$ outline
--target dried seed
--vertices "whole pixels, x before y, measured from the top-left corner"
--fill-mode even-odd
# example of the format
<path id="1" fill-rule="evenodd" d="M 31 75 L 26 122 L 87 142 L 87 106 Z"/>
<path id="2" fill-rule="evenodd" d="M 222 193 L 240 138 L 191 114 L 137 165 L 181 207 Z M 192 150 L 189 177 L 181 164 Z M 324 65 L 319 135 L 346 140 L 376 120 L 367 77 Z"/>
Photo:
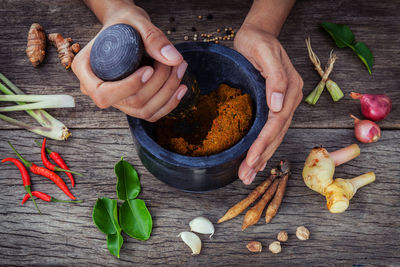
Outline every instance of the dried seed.
<path id="1" fill-rule="evenodd" d="M 217 31 L 218 33 L 222 31 L 218 28 Z"/>
<path id="2" fill-rule="evenodd" d="M 172 27 L 171 30 L 171 32 L 176 32 L 176 28 L 174 27 Z"/>
<path id="3" fill-rule="evenodd" d="M 174 22 L 175 20 L 175 18 L 174 17 L 170 17 L 169 20 L 170 22 Z"/>
<path id="4" fill-rule="evenodd" d="M 250 241 L 246 246 L 249 251 L 251 252 L 258 253 L 256 252 L 261 252 L 262 250 L 262 244 L 260 242 L 256 241 Z"/>
<path id="5" fill-rule="evenodd" d="M 296 235 L 298 239 L 303 240 L 308 240 L 310 235 L 310 234 L 309 230 L 305 227 L 303 226 L 301 226 L 297 228 Z"/>
<path id="6" fill-rule="evenodd" d="M 188 40 L 189 39 L 188 36 L 184 36 L 184 40 Z"/>
<path id="7" fill-rule="evenodd" d="M 288 239 L 288 235 L 286 231 L 282 231 L 278 233 L 277 237 L 278 241 L 282 242 L 286 242 Z"/>
<path id="8" fill-rule="evenodd" d="M 212 14 L 208 14 L 206 18 L 210 20 L 213 19 L 213 15 Z"/>
<path id="9" fill-rule="evenodd" d="M 194 32 L 196 32 L 198 30 L 194 27 L 193 27 L 190 29 Z"/>
<path id="10" fill-rule="evenodd" d="M 204 16 L 199 15 L 198 18 L 199 19 L 201 20 L 203 17 Z"/>
<path id="11" fill-rule="evenodd" d="M 167 34 L 171 34 L 171 31 L 169 30 L 168 29 Z"/>
<path id="12" fill-rule="evenodd" d="M 269 249 L 272 253 L 276 254 L 281 252 L 281 246 L 279 241 L 275 241 L 273 242 L 269 245 Z"/>

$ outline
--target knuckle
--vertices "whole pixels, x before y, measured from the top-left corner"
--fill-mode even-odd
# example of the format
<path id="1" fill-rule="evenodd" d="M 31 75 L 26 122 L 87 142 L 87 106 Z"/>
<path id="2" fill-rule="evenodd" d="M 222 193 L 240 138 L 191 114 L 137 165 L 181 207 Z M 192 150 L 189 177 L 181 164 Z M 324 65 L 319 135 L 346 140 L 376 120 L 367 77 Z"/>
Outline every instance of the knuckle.
<path id="1" fill-rule="evenodd" d="M 273 75 L 274 87 L 276 87 L 272 89 L 283 91 L 286 89 L 288 83 L 286 75 L 284 74 L 282 70 L 278 71 L 276 71 Z"/>
<path id="2" fill-rule="evenodd" d="M 92 97 L 94 103 L 101 109 L 104 109 L 109 107 L 110 105 L 107 100 L 107 97 L 101 94 L 96 94 L 91 96 L 91 99 Z"/>
<path id="3" fill-rule="evenodd" d="M 144 106 L 145 102 L 141 96 L 140 94 L 136 94 L 138 95 L 131 96 L 127 98 L 126 103 L 128 106 L 136 108 L 140 108 Z"/>
<path id="4" fill-rule="evenodd" d="M 150 26 L 145 32 L 143 37 L 143 41 L 146 42 L 154 42 L 158 39 L 163 37 L 164 36 L 160 29 L 156 28 L 158 27 Z"/>
<path id="5" fill-rule="evenodd" d="M 147 120 L 151 118 L 153 114 L 148 109 L 142 108 L 139 112 L 139 117 L 145 120 Z"/>

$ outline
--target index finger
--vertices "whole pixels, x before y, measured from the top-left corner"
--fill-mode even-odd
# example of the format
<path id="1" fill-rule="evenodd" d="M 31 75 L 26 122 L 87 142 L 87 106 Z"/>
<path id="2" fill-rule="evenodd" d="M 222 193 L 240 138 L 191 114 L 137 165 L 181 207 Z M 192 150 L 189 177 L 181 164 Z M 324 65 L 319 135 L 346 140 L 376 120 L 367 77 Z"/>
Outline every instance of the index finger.
<path id="1" fill-rule="evenodd" d="M 94 40 L 92 40 L 88 45 L 83 48 L 72 63 L 72 69 L 81 82 L 83 87 L 85 88 L 88 94 L 100 108 L 106 108 L 133 94 L 137 93 L 143 84 L 147 82 L 154 72 L 153 68 L 149 66 L 145 66 L 135 71 L 134 73 L 123 79 L 118 81 L 106 82 L 97 77 L 93 72 L 90 65 L 90 53 Z"/>

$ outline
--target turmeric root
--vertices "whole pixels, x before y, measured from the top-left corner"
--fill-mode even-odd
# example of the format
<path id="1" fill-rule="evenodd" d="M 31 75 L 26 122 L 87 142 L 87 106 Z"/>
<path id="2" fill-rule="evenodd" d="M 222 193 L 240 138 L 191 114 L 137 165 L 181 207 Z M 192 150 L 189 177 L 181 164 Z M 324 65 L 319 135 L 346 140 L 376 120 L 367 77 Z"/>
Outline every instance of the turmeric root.
<path id="1" fill-rule="evenodd" d="M 267 209 L 265 220 L 266 218 L 266 223 L 269 223 L 276 214 L 279 208 L 284 196 L 286 189 L 288 179 L 289 175 L 289 171 L 285 174 L 284 174 L 279 184 L 274 197 L 272 201 L 270 203 Z"/>
<path id="2" fill-rule="evenodd" d="M 71 65 L 75 55 L 74 54 L 78 53 L 80 50 L 80 45 L 77 43 L 71 44 L 73 39 L 69 38 L 63 38 L 62 34 L 57 33 L 53 33 L 48 35 L 48 38 L 51 42 L 57 49 L 61 63 L 65 66 L 66 69 L 70 68 Z"/>
<path id="3" fill-rule="evenodd" d="M 242 231 L 249 227 L 250 226 L 256 224 L 259 220 L 260 219 L 264 209 L 268 202 L 271 200 L 275 193 L 277 188 L 280 181 L 280 179 L 276 179 L 273 183 L 264 194 L 262 198 L 259 200 L 257 204 L 247 211 L 247 212 L 244 218 L 242 226 Z"/>
<path id="4" fill-rule="evenodd" d="M 218 220 L 218 224 L 231 219 L 235 217 L 245 210 L 248 206 L 249 206 L 260 196 L 264 193 L 274 180 L 277 176 L 277 170 L 272 168 L 270 177 L 268 178 L 259 185 L 244 199 L 238 203 L 228 210 L 224 216 Z"/>
<path id="5" fill-rule="evenodd" d="M 328 186 L 325 190 L 325 195 L 326 197 L 328 210 L 332 213 L 339 213 L 343 212 L 348 208 L 350 199 L 354 196 L 358 189 L 366 185 L 375 181 L 375 176 L 374 172 L 370 172 L 351 179 L 345 179 L 339 178 L 335 179 L 333 183 Z"/>
<path id="6" fill-rule="evenodd" d="M 40 24 L 36 23 L 35 23 L 31 25 L 28 35 L 26 53 L 30 61 L 34 67 L 38 66 L 43 60 L 45 56 L 46 42 L 46 38 L 45 33 L 43 28 Z"/>

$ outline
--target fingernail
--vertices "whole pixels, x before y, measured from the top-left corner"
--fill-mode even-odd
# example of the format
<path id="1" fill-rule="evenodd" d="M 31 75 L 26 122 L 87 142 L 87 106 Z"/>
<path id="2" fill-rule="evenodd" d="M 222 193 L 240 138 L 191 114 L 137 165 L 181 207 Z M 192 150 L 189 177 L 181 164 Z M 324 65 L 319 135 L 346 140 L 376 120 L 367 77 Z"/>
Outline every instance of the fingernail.
<path id="1" fill-rule="evenodd" d="M 264 171 L 265 168 L 267 164 L 267 162 L 265 162 L 260 169 L 260 171 Z"/>
<path id="2" fill-rule="evenodd" d="M 177 76 L 180 81 L 182 79 L 187 68 L 188 64 L 184 61 L 185 62 L 181 63 L 177 69 Z"/>
<path id="3" fill-rule="evenodd" d="M 186 85 L 182 85 L 179 87 L 181 87 L 180 91 L 177 96 L 177 99 L 180 100 L 183 98 L 187 90 L 187 86 Z"/>
<path id="4" fill-rule="evenodd" d="M 146 83 L 151 77 L 153 73 L 153 69 L 147 68 L 149 69 L 146 69 L 142 75 L 141 79 L 142 83 Z"/>
<path id="5" fill-rule="evenodd" d="M 248 184 L 251 184 L 255 178 L 257 173 L 258 172 L 254 172 L 251 176 L 248 181 Z"/>
<path id="6" fill-rule="evenodd" d="M 161 53 L 167 60 L 172 61 L 177 61 L 181 59 L 182 57 L 179 52 L 178 52 L 174 46 L 170 45 L 166 45 L 161 49 Z"/>
<path id="7" fill-rule="evenodd" d="M 277 112 L 281 111 L 283 103 L 283 95 L 282 93 L 278 93 L 274 92 L 271 96 L 271 107 L 272 111 Z"/>
<path id="8" fill-rule="evenodd" d="M 248 161 L 247 162 L 248 165 L 250 166 L 254 165 L 255 162 L 259 159 L 259 155 L 255 156 L 257 157 L 252 156 L 254 157 L 249 157 Z"/>
<path id="9" fill-rule="evenodd" d="M 251 183 L 254 179 L 257 173 L 257 172 L 254 171 L 254 169 L 250 169 L 246 177 L 243 181 L 243 183 L 247 185 L 251 184 Z"/>

